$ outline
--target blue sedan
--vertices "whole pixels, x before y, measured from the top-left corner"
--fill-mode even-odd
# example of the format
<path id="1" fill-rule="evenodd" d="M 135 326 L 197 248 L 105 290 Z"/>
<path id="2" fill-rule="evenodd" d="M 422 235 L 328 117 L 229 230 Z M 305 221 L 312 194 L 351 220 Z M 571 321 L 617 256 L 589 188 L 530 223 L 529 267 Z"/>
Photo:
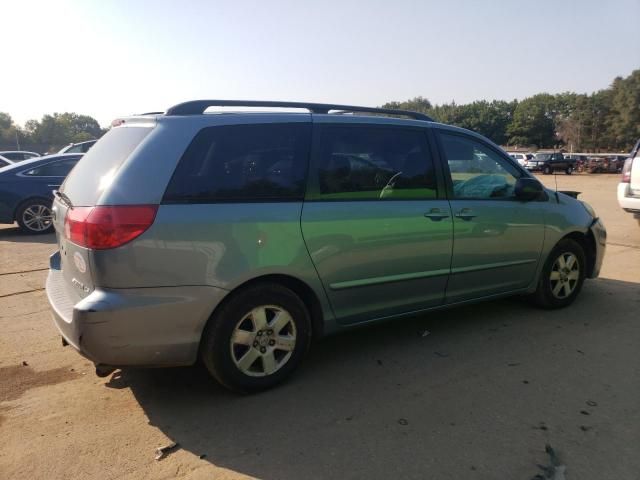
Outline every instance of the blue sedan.
<path id="1" fill-rule="evenodd" d="M 16 221 L 23 232 L 33 234 L 39 234 L 53 232 L 51 213 L 51 207 L 53 196 L 53 191 L 59 187 L 67 175 L 82 156 L 82 154 L 55 154 L 13 164 L 0 169 L 0 223 L 12 224 Z"/>

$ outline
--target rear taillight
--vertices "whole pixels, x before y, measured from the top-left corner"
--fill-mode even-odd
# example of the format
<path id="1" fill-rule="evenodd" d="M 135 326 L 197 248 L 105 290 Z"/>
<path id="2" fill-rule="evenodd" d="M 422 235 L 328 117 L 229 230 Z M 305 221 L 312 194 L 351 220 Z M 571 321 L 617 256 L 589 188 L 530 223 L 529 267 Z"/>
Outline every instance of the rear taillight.
<path id="1" fill-rule="evenodd" d="M 108 249 L 118 247 L 138 237 L 152 225 L 157 211 L 157 205 L 134 205 L 132 206 L 112 206 L 78 207 L 68 210 L 65 220 L 65 236 L 72 242 L 80 246 L 92 249 Z"/>
<path id="2" fill-rule="evenodd" d="M 627 158 L 625 161 L 622 171 L 622 175 L 621 182 L 624 183 L 630 183 L 631 179 L 631 175 L 632 165 L 634 159 L 632 158 Z"/>

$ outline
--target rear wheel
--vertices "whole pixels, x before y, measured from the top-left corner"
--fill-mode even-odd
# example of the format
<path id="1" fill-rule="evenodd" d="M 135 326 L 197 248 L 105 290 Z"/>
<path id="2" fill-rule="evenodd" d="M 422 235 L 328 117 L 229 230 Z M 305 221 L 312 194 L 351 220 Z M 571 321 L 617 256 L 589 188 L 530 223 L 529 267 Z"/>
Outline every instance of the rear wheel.
<path id="1" fill-rule="evenodd" d="M 571 175 L 572 174 L 574 169 L 573 170 L 573 166 L 568 166 L 565 171 L 565 172 L 567 175 Z"/>
<path id="2" fill-rule="evenodd" d="M 34 198 L 23 203 L 18 209 L 16 215 L 16 219 L 22 232 L 32 234 L 43 234 L 53 232 L 53 225 L 50 201 L 40 198 Z"/>
<path id="3" fill-rule="evenodd" d="M 573 302 L 581 290 L 586 271 L 586 257 L 583 249 L 579 243 L 570 239 L 563 239 L 556 245 L 547 258 L 541 274 L 537 288 L 532 297 L 535 304 L 544 308 L 554 309 L 566 307 Z"/>
<path id="4" fill-rule="evenodd" d="M 311 321 L 306 306 L 294 292 L 278 284 L 269 283 L 252 286 L 235 294 L 212 316 L 203 335 L 201 347 L 201 357 L 208 370 L 216 380 L 229 389 L 243 393 L 255 392 L 271 388 L 286 379 L 297 367 L 309 346 L 311 338 Z"/>

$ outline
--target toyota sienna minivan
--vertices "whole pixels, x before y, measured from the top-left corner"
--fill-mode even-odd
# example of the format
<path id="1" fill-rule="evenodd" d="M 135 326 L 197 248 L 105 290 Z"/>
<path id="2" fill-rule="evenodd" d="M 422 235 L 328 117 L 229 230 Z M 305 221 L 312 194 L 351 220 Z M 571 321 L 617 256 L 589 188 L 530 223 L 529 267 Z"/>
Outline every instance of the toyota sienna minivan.
<path id="1" fill-rule="evenodd" d="M 605 250 L 606 230 L 590 206 L 569 195 L 548 190 L 498 146 L 474 132 L 437 123 L 421 113 L 337 105 L 276 102 L 210 100 L 186 102 L 164 112 L 119 119 L 79 162 L 56 193 L 52 210 L 59 251 L 51 256 L 47 292 L 56 325 L 66 343 L 95 363 L 98 375 L 107 375 L 117 367 L 191 365 L 200 358 L 214 378 L 234 391 L 253 392 L 272 387 L 293 373 L 314 339 L 358 325 L 509 295 L 524 295 L 543 308 L 561 308 L 573 303 L 585 279 L 598 276 Z M 229 112 L 228 107 L 285 107 L 289 111 Z M 210 112 L 210 107 L 227 107 L 225 112 Z"/>

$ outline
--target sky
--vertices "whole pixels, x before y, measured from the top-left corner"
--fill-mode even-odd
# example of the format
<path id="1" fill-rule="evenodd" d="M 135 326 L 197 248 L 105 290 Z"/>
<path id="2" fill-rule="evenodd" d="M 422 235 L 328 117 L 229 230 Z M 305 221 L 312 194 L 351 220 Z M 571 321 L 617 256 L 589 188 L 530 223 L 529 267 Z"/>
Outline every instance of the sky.
<path id="1" fill-rule="evenodd" d="M 19 125 L 48 113 L 69 111 L 93 116 L 105 127 L 117 116 L 163 110 L 182 101 L 205 98 L 307 101 L 377 106 L 389 101 L 424 96 L 434 103 L 523 98 L 541 92 L 556 93 L 566 91 L 589 93 L 607 87 L 616 76 L 625 76 L 640 66 L 640 35 L 637 27 L 640 16 L 640 0 L 552 0 L 504 1 L 320 0 L 225 1 L 105 0 L 0 0 L 3 38 L 0 50 L 0 110 L 9 113 Z"/>

